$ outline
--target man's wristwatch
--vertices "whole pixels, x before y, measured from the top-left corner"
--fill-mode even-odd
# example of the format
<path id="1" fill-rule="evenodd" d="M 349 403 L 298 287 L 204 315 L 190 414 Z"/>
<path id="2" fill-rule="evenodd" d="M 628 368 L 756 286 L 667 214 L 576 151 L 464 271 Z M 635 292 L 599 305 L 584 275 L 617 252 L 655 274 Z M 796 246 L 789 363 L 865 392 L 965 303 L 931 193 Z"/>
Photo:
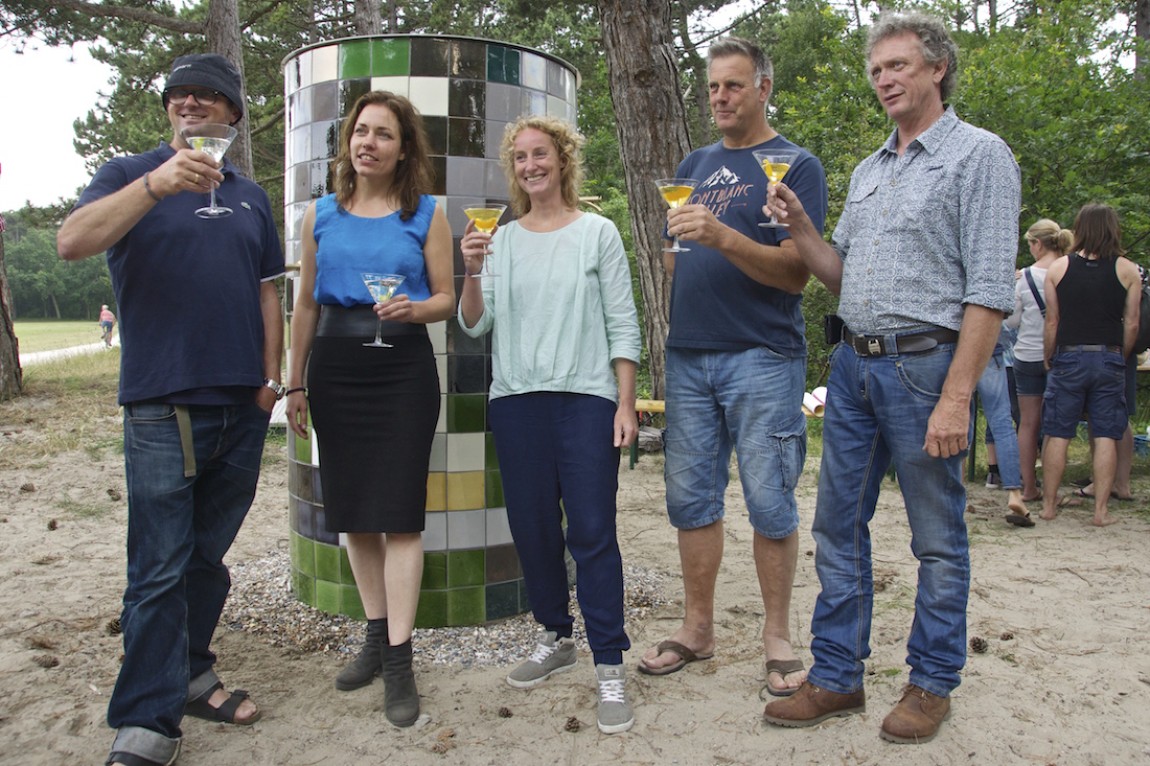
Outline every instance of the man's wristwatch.
<path id="1" fill-rule="evenodd" d="M 269 378 L 265 378 L 264 385 L 275 393 L 277 401 L 282 399 L 285 395 L 286 389 L 283 385 Z"/>

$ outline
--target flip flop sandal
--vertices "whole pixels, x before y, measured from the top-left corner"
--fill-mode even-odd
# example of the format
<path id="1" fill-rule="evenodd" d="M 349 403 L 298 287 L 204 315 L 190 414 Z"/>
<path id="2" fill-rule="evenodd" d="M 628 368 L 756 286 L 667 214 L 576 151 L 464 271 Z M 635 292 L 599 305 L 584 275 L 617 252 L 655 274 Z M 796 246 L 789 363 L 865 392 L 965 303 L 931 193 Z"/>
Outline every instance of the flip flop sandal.
<path id="1" fill-rule="evenodd" d="M 688 664 L 713 658 L 712 654 L 702 655 L 696 654 L 693 650 L 678 642 L 671 640 L 664 640 L 657 645 L 658 656 L 667 653 L 673 653 L 679 656 L 679 661 L 663 667 L 655 668 L 648 666 L 641 659 L 638 665 L 638 670 L 642 673 L 655 676 L 669 675 L 683 669 Z"/>
<path id="2" fill-rule="evenodd" d="M 1023 514 L 1011 513 L 1006 516 L 1005 519 L 1008 523 L 1014 526 L 1027 528 L 1035 526 L 1035 522 L 1030 518 L 1029 514 Z"/>
<path id="3" fill-rule="evenodd" d="M 258 710 L 251 718 L 241 721 L 236 720 L 235 715 L 242 701 L 250 698 L 249 692 L 241 689 L 234 690 L 227 699 L 218 707 L 214 707 L 209 704 L 209 700 L 215 690 L 224 688 L 222 683 L 218 682 L 193 700 L 189 700 L 185 705 L 183 714 L 209 721 L 227 723 L 244 726 L 253 724 L 260 719 L 262 712 Z"/>
<path id="4" fill-rule="evenodd" d="M 788 697 L 797 692 L 799 687 L 790 688 L 786 687 L 780 688 L 771 685 L 769 680 L 772 673 L 778 673 L 785 682 L 786 675 L 804 670 L 805 666 L 801 660 L 795 659 L 791 660 L 767 660 L 766 665 L 767 680 L 759 691 L 760 700 L 766 701 L 764 694 L 776 697 Z"/>

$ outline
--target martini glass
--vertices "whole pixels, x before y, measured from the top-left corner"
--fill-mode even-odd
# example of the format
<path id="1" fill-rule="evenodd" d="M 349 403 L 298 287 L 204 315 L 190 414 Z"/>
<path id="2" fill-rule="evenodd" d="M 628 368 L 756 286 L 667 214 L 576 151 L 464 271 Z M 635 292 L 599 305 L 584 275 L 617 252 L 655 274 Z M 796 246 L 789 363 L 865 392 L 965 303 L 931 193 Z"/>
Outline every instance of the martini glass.
<path id="1" fill-rule="evenodd" d="M 753 155 L 762 168 L 768 179 L 768 191 L 774 185 L 782 181 L 792 164 L 797 160 L 799 152 L 791 150 L 754 150 Z M 757 225 L 766 228 L 786 228 L 790 225 L 778 221 L 772 209 L 771 218 L 766 222 L 761 222 Z"/>
<path id="2" fill-rule="evenodd" d="M 489 205 L 485 207 L 465 207 L 464 212 L 474 223 L 477 230 L 490 235 L 496 227 L 500 218 L 506 209 L 506 205 Z M 485 257 L 479 272 L 470 276 L 475 278 L 495 276 L 490 267 L 488 257 L 491 253 L 490 249 L 485 249 Z"/>
<path id="3" fill-rule="evenodd" d="M 405 280 L 404 275 L 377 273 L 362 273 L 361 277 L 376 304 L 383 303 L 391 299 L 397 289 Z M 374 341 L 361 344 L 366 347 L 391 348 L 394 346 L 382 341 L 381 333 L 383 320 L 379 319 Z"/>
<path id="4" fill-rule="evenodd" d="M 213 123 L 203 123 L 182 128 L 181 135 L 191 148 L 207 153 L 219 166 L 226 152 L 237 135 L 237 130 L 229 125 Z M 216 205 L 215 186 L 212 185 L 210 193 L 210 205 L 194 211 L 198 217 L 209 219 L 230 216 L 233 212 L 231 208 Z"/>
<path id="5" fill-rule="evenodd" d="M 670 208 L 674 209 L 686 204 L 697 184 L 696 180 L 688 178 L 667 178 L 655 180 L 655 183 L 661 195 Z M 680 245 L 678 236 L 674 236 L 672 247 L 664 248 L 664 252 L 686 252 L 690 249 Z"/>

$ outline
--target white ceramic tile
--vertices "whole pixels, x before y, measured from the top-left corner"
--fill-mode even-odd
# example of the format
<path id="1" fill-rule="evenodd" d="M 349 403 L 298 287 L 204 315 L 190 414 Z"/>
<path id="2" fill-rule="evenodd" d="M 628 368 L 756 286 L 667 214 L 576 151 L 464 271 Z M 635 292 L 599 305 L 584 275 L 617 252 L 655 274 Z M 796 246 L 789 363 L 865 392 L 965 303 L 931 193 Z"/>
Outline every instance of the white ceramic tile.
<path id="1" fill-rule="evenodd" d="M 479 471 L 485 469 L 485 435 L 481 433 L 453 433 L 448 436 L 447 445 L 447 468 L 448 472 L 465 471 Z"/>
<path id="2" fill-rule="evenodd" d="M 429 462 L 429 472 L 442 472 L 447 470 L 447 434 L 443 433 L 436 433 L 433 438 Z"/>
<path id="3" fill-rule="evenodd" d="M 513 543 L 505 508 L 486 509 L 486 543 L 488 547 Z"/>
<path id="4" fill-rule="evenodd" d="M 407 97 L 409 94 L 410 82 L 410 78 L 405 76 L 385 76 L 371 78 L 371 90 L 386 91 Z"/>
<path id="5" fill-rule="evenodd" d="M 455 320 L 449 319 L 433 323 L 427 326 L 428 334 L 432 345 L 433 353 L 438 354 L 444 354 L 447 352 L 446 335 L 446 322 Z M 441 389 L 447 384 L 441 381 Z"/>
<path id="6" fill-rule="evenodd" d="M 338 58 L 339 46 L 336 44 L 312 50 L 312 83 L 319 83 L 338 79 Z"/>
<path id="7" fill-rule="evenodd" d="M 486 533 L 486 511 L 482 509 L 463 511 L 453 511 L 441 514 L 447 516 L 447 545 L 449 550 L 459 550 L 485 547 Z"/>
<path id="8" fill-rule="evenodd" d="M 422 535 L 423 547 L 425 551 L 443 551 L 448 549 L 448 512 L 431 512 L 426 514 L 425 529 Z"/>
<path id="9" fill-rule="evenodd" d="M 409 98 L 422 115 L 429 116 L 447 116 L 449 112 L 449 82 L 448 78 L 423 77 L 410 77 Z"/>

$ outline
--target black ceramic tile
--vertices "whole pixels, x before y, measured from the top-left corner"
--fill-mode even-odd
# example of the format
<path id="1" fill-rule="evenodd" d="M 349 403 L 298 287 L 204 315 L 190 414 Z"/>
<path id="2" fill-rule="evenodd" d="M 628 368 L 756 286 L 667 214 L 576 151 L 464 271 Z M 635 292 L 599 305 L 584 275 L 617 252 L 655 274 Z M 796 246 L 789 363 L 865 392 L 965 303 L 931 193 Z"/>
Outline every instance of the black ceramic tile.
<path id="1" fill-rule="evenodd" d="M 331 163 L 325 160 L 310 163 L 310 192 L 311 198 L 318 198 L 330 192 L 333 188 L 332 183 L 333 179 L 330 176 Z"/>
<path id="2" fill-rule="evenodd" d="M 490 336 L 488 334 L 480 338 L 471 338 L 458 326 L 457 322 L 448 322 L 446 326 L 447 342 L 447 350 L 449 354 L 483 354 L 486 350 L 486 344 L 485 339 Z M 457 289 L 461 290 L 462 285 L 458 284 Z M 459 277 L 463 279 L 468 277 Z"/>
<path id="3" fill-rule="evenodd" d="M 341 118 L 347 114 L 356 102 L 358 98 L 368 93 L 371 89 L 371 77 L 353 79 L 340 81 L 339 86 L 339 116 Z"/>
<path id="4" fill-rule="evenodd" d="M 434 177 L 432 194 L 442 196 L 447 194 L 447 189 L 446 180 L 447 176 L 446 167 L 446 157 L 440 156 L 432 156 L 430 159 L 433 170 Z"/>
<path id="5" fill-rule="evenodd" d="M 505 618 L 519 613 L 519 582 L 510 582 L 486 586 L 486 620 L 491 621 Z"/>
<path id="6" fill-rule="evenodd" d="M 519 579 L 522 575 L 519 560 L 513 544 L 505 544 L 488 547 L 486 553 L 486 582 L 491 583 L 501 583 Z"/>
<path id="7" fill-rule="evenodd" d="M 424 116 L 423 121 L 429 144 L 429 154 L 443 156 L 447 154 L 447 117 L 443 116 Z"/>
<path id="8" fill-rule="evenodd" d="M 564 76 L 566 70 L 557 62 L 548 59 L 547 64 L 547 93 L 554 96 L 564 97 L 566 92 Z"/>
<path id="9" fill-rule="evenodd" d="M 486 83 L 480 80 L 472 80 L 453 78 L 449 79 L 449 113 L 452 117 L 483 118 L 486 114 Z"/>
<path id="10" fill-rule="evenodd" d="M 487 392 L 487 373 L 488 367 L 486 357 L 478 354 L 456 354 L 448 354 L 448 380 L 447 389 L 449 393 L 460 394 L 481 394 Z"/>
<path id="11" fill-rule="evenodd" d="M 449 73 L 450 54 L 448 41 L 434 38 L 422 38 L 416 37 L 411 40 L 411 76 L 447 77 Z"/>
<path id="12" fill-rule="evenodd" d="M 486 79 L 487 69 L 487 42 L 475 40 L 452 40 L 450 46 L 451 50 L 450 71 L 451 76 L 468 78 L 482 81 Z"/>
<path id="13" fill-rule="evenodd" d="M 448 127 L 448 146 L 449 154 L 454 157 L 484 157 L 486 149 L 485 140 L 485 121 L 481 119 L 473 119 L 450 117 Z"/>

